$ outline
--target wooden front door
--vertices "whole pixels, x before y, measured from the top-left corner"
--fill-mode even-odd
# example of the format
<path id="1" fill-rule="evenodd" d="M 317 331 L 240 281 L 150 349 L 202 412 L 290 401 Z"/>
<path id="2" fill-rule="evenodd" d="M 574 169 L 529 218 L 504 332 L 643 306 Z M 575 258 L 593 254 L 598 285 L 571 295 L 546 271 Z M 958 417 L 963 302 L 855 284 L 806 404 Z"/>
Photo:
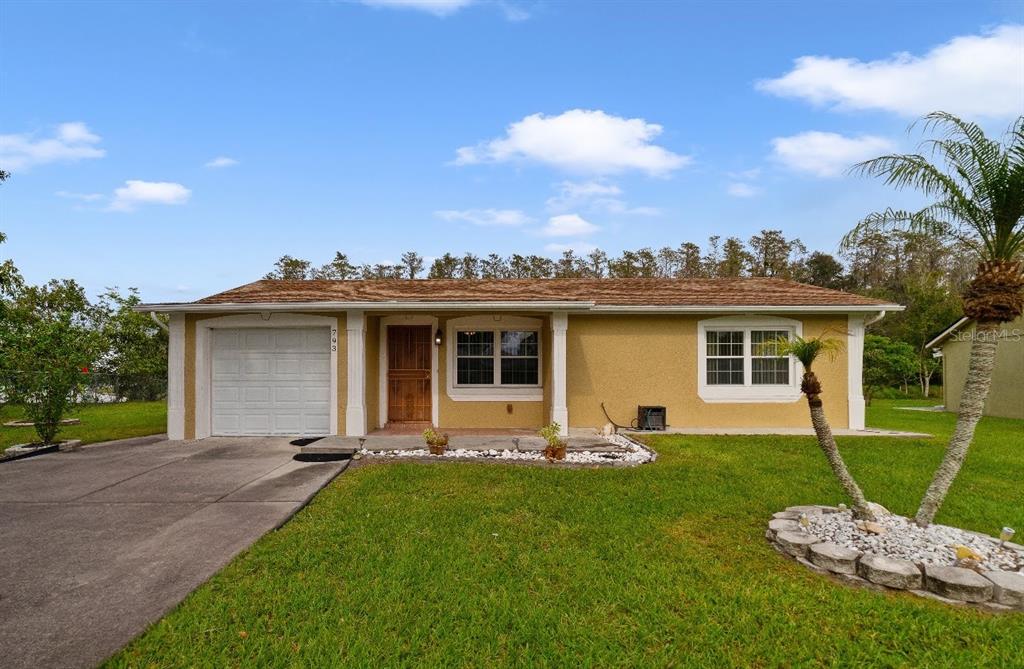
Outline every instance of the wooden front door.
<path id="1" fill-rule="evenodd" d="M 433 341 L 430 326 L 389 326 L 387 339 L 388 365 L 388 422 L 431 422 L 431 362 Z"/>

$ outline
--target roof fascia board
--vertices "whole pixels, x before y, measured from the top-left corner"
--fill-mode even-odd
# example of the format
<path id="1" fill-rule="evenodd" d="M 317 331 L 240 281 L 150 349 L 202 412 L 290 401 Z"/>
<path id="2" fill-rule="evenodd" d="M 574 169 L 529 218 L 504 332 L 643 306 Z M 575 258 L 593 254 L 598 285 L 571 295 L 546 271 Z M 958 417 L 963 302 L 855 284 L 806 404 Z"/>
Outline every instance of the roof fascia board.
<path id="1" fill-rule="evenodd" d="M 965 324 L 969 323 L 971 319 L 967 317 L 963 317 L 926 344 L 924 348 L 932 348 L 943 344 L 948 337 L 962 328 Z"/>
<path id="2" fill-rule="evenodd" d="M 139 304 L 133 310 L 140 312 L 174 313 L 179 312 L 199 313 L 210 312 L 260 312 L 342 310 L 355 309 L 379 311 L 501 310 L 558 310 L 585 311 L 595 313 L 740 313 L 763 312 L 842 313 L 854 313 L 905 310 L 901 305 L 667 305 L 597 305 L 593 302 L 567 301 L 500 302 L 480 301 L 430 302 L 386 302 L 284 302 L 262 303 L 205 303 Z"/>

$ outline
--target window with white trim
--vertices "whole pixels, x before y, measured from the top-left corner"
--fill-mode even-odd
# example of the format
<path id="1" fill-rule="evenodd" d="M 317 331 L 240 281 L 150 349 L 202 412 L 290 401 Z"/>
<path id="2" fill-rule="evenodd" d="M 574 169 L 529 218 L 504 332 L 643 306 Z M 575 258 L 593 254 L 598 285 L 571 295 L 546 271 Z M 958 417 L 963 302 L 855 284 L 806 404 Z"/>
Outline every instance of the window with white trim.
<path id="1" fill-rule="evenodd" d="M 540 353 L 539 332 L 534 330 L 456 330 L 456 387 L 483 387 L 492 386 L 515 387 L 539 387 L 540 370 L 539 357 Z"/>
<path id="2" fill-rule="evenodd" d="M 698 377 L 698 393 L 704 400 L 726 402 L 791 401 L 799 398 L 797 364 L 792 357 L 779 354 L 779 341 L 801 333 L 801 324 L 796 320 L 767 316 L 735 316 L 709 319 L 699 322 Z"/>

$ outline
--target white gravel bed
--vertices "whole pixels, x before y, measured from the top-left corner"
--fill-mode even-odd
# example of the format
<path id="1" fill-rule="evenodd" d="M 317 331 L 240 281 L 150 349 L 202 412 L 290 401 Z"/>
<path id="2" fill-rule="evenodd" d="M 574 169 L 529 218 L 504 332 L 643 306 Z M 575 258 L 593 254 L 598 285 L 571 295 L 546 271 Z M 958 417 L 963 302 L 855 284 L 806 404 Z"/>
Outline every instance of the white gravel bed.
<path id="1" fill-rule="evenodd" d="M 359 452 L 363 455 L 390 458 L 424 458 L 451 459 L 484 458 L 513 461 L 546 461 L 541 451 L 524 451 L 505 449 L 454 449 L 448 450 L 442 455 L 431 455 L 427 448 L 418 449 L 373 451 L 368 449 L 363 449 Z M 561 462 L 573 464 L 610 464 L 615 463 L 640 464 L 652 461 L 657 457 L 653 451 L 621 435 L 611 435 L 603 438 L 624 450 L 611 452 L 599 451 L 569 451 Z"/>
<path id="2" fill-rule="evenodd" d="M 887 531 L 883 534 L 874 534 L 858 528 L 849 510 L 836 513 L 816 514 L 808 517 L 810 534 L 824 541 L 868 553 L 905 560 L 924 565 L 956 565 L 957 558 L 954 546 L 959 545 L 966 546 L 982 556 L 980 567 L 984 570 L 1015 571 L 1024 574 L 1024 556 L 1009 548 L 1000 548 L 997 541 L 990 537 L 981 536 L 958 528 L 935 524 L 925 528 L 918 527 L 912 520 L 893 514 L 883 515 L 876 520 Z"/>

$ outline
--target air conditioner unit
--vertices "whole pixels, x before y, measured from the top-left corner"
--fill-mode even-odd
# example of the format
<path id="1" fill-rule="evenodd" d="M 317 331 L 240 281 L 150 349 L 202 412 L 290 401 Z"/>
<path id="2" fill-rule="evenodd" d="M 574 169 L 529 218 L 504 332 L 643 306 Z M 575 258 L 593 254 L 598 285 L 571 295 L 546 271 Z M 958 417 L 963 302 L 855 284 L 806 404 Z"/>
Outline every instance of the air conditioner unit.
<path id="1" fill-rule="evenodd" d="M 667 420 L 666 408 L 663 406 L 638 406 L 637 427 L 638 430 L 647 430 L 662 431 L 666 430 Z"/>

